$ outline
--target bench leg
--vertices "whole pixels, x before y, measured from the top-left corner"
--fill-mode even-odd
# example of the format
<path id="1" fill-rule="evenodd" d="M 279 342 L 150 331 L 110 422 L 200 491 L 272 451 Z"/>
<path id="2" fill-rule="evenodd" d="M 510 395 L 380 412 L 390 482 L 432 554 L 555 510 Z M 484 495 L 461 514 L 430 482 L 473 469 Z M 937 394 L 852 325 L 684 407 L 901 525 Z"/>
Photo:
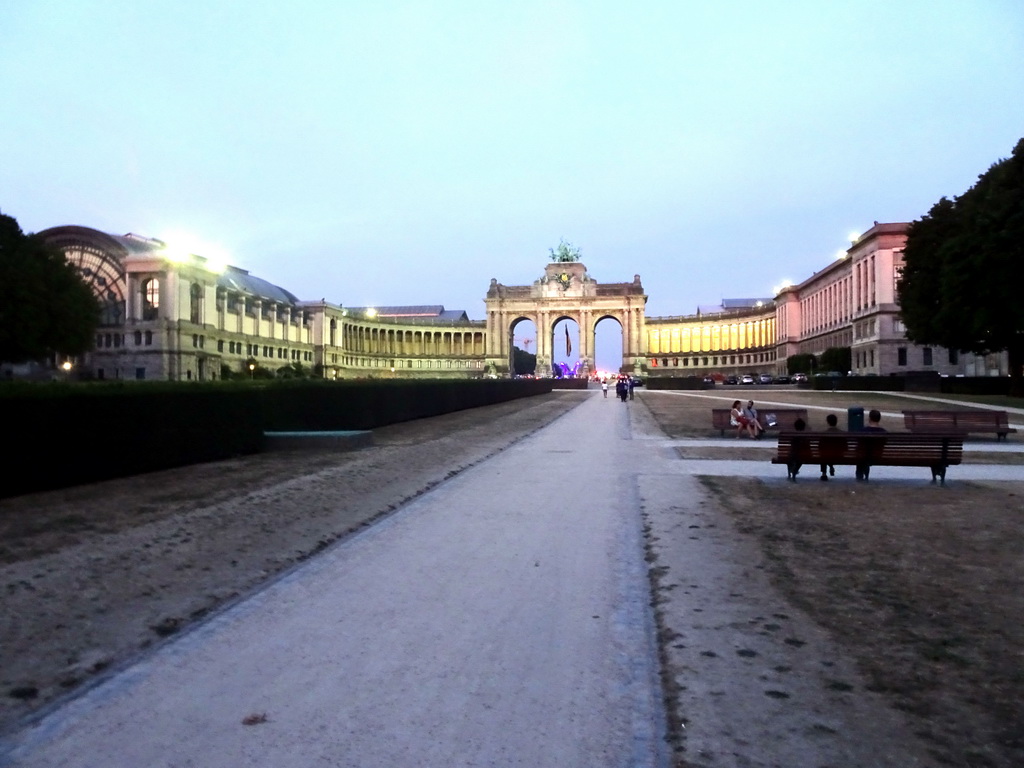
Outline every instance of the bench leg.
<path id="1" fill-rule="evenodd" d="M 946 466 L 931 466 L 932 476 L 932 483 L 934 484 L 937 477 L 940 481 L 940 485 L 944 485 Z"/>

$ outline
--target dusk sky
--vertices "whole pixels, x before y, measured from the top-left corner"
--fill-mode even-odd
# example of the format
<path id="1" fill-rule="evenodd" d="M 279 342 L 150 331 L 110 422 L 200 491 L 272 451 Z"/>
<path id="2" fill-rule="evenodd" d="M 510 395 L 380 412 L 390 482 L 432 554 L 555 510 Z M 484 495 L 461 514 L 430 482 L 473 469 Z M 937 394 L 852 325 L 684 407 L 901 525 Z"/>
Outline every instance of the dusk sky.
<path id="1" fill-rule="evenodd" d="M 0 208 L 30 232 L 68 223 L 159 238 L 244 268 L 298 295 L 353 306 L 439 303 L 482 320 L 490 278 L 512 286 L 536 281 L 561 237 L 579 248 L 590 273 L 599 282 L 628 282 L 638 272 L 649 295 L 648 316 L 687 314 L 725 298 L 768 297 L 784 278 L 798 283 L 823 267 L 873 223 L 919 219 L 940 197 L 961 194 L 1024 135 L 1024 4 L 1019 0 L 925 0 L 774 2 L 344 2 L 5 0 L 0 10 Z"/>

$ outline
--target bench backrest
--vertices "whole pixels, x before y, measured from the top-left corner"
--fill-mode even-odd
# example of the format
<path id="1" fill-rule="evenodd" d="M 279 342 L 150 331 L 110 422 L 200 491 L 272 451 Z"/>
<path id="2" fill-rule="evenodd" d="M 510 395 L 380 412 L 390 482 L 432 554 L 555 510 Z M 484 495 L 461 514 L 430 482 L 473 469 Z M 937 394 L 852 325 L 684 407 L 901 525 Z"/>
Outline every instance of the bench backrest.
<path id="1" fill-rule="evenodd" d="M 982 410 L 932 411 L 923 411 L 903 410 L 906 429 L 939 429 L 971 431 L 981 431 L 1004 428 L 1009 428 L 1007 411 Z"/>
<path id="2" fill-rule="evenodd" d="M 778 459 L 783 462 L 794 461 L 804 463 L 899 463 L 919 461 L 926 462 L 933 461 L 937 464 L 960 464 L 962 459 L 963 445 L 963 434 L 919 433 L 830 432 L 808 432 L 784 431 L 779 434 Z"/>

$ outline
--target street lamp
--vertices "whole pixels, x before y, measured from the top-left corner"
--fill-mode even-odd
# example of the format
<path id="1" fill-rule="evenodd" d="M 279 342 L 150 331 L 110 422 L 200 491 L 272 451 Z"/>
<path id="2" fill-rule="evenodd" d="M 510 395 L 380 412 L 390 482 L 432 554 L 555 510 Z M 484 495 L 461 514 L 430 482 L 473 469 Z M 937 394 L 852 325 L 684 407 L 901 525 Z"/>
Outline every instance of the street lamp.
<path id="1" fill-rule="evenodd" d="M 69 361 L 64 361 L 61 366 L 65 373 L 70 373 L 73 364 Z"/>
<path id="2" fill-rule="evenodd" d="M 255 364 L 253 363 L 249 363 L 248 367 L 250 372 L 250 377 L 251 381 L 254 377 L 254 374 Z"/>

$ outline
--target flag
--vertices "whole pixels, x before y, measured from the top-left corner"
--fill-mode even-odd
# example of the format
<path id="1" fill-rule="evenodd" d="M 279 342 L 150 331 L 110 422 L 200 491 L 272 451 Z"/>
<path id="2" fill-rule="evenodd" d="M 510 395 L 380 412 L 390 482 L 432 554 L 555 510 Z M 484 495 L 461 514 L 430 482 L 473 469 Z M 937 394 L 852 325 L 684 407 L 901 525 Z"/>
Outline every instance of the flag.
<path id="1" fill-rule="evenodd" d="M 564 327 L 565 332 L 566 352 L 567 356 L 571 355 L 572 348 L 567 323 Z"/>

